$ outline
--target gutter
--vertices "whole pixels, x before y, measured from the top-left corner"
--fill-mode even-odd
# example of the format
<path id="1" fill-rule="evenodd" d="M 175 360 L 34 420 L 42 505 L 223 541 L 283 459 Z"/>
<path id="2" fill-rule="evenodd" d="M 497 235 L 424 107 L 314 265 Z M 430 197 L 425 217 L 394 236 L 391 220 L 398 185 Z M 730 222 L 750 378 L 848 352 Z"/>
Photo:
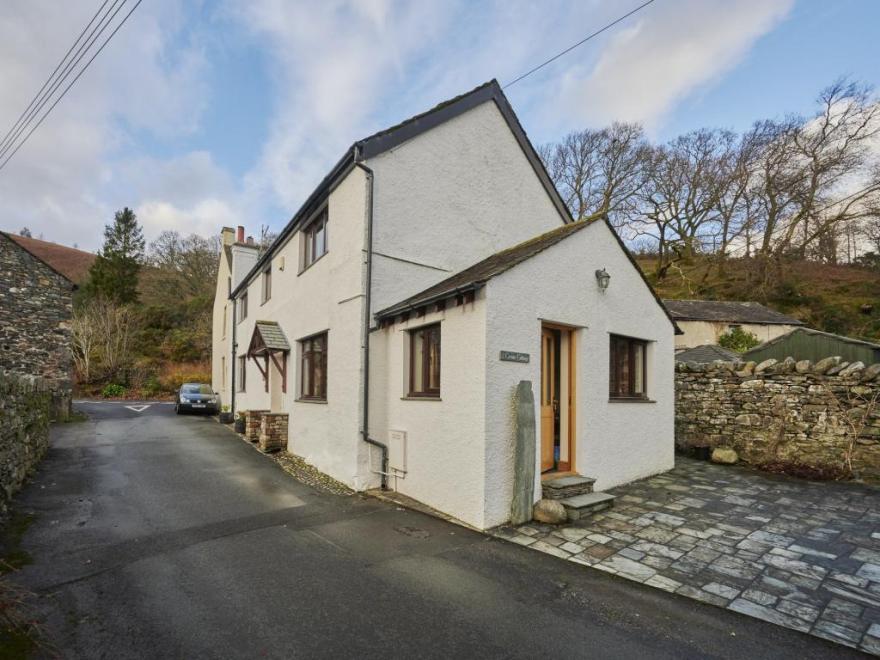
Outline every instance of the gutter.
<path id="1" fill-rule="evenodd" d="M 362 329 L 362 352 L 363 360 L 362 389 L 363 393 L 361 435 L 364 442 L 381 450 L 381 490 L 387 490 L 388 486 L 387 482 L 389 454 L 387 445 L 374 439 L 369 436 L 369 385 L 370 363 L 371 290 L 372 270 L 373 223 L 373 207 L 374 175 L 373 171 L 359 160 L 360 155 L 355 147 L 352 151 L 354 158 L 354 166 L 364 171 L 369 182 L 366 227 L 365 246 L 366 257 L 365 268 L 364 314 Z"/>
<path id="2" fill-rule="evenodd" d="M 232 317 L 231 321 L 232 325 L 231 344 L 231 378 L 230 382 L 231 396 L 230 410 L 234 419 L 236 414 L 235 405 L 235 401 L 237 385 L 236 377 L 237 327 L 236 319 L 237 315 L 237 302 L 236 298 L 232 298 Z"/>

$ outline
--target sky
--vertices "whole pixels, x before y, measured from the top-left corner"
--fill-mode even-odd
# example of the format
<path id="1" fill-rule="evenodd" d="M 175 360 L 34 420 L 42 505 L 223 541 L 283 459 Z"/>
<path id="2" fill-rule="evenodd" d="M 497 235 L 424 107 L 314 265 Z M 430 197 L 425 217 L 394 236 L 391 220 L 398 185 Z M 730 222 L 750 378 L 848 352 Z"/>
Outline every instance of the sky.
<path id="1" fill-rule="evenodd" d="M 519 1 L 430 0 L 332 0 L 301 2 L 290 0 L 145 0 L 33 136 L 0 173 L 0 230 L 17 232 L 26 225 L 35 236 L 93 251 L 101 247 L 103 226 L 125 205 L 135 210 L 149 242 L 165 229 L 212 235 L 223 226 L 244 225 L 256 236 L 263 225 L 278 231 L 351 143 L 493 78 L 505 84 L 638 5 L 642 0 Z M 535 145 L 559 139 L 570 131 L 621 121 L 642 121 L 652 141 L 664 141 L 704 125 L 743 130 L 757 119 L 812 112 L 817 93 L 840 76 L 880 85 L 879 0 L 656 0 L 652 5 L 504 91 Z M 100 5 L 99 0 L 4 0 L 0 10 L 0 136 L 8 130 Z"/>

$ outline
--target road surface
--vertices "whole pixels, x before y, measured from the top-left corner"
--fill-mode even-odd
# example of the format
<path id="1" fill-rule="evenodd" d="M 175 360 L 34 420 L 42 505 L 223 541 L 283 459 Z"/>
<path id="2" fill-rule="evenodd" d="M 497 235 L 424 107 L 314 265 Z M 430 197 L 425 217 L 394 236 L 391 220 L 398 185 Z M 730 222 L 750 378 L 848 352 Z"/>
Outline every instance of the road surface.
<path id="1" fill-rule="evenodd" d="M 210 417 L 175 416 L 171 405 L 153 404 L 139 411 L 122 403 L 78 403 L 90 421 L 55 427 L 52 448 L 34 479 L 17 498 L 17 510 L 36 515 L 22 543 L 34 560 L 14 578 L 33 592 L 47 636 L 65 658 L 449 658 L 578 658 L 822 658 L 854 656 L 854 651 L 727 611 L 652 589 L 363 496 L 339 497 L 302 485 Z"/>

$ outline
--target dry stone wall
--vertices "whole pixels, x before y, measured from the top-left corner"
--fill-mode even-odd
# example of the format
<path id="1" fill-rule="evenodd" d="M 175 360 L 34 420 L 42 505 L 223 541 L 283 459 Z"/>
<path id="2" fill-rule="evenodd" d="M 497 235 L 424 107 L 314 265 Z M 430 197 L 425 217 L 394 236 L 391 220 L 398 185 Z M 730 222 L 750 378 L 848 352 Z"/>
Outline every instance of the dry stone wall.
<path id="1" fill-rule="evenodd" d="M 52 395 L 47 381 L 30 376 L 8 373 L 0 370 L 0 514 L 4 513 L 10 499 L 21 487 L 27 476 L 45 454 L 49 444 L 49 420 Z"/>
<path id="2" fill-rule="evenodd" d="M 708 364 L 678 363 L 676 367 L 676 446 L 686 451 L 701 447 L 734 449 L 742 461 L 759 466 L 790 467 L 792 472 L 825 474 L 880 480 L 880 364 L 866 366 L 860 362 L 850 364 L 837 357 L 830 357 L 815 363 L 788 358 L 784 361 L 767 360 L 759 364 L 752 362 L 716 362 Z"/>

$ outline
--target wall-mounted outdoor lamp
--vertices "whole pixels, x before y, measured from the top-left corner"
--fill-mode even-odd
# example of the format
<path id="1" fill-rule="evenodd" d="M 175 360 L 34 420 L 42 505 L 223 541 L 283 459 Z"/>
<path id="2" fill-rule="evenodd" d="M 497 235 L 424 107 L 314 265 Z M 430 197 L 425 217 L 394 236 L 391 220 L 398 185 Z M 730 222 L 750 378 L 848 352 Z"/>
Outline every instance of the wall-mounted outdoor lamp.
<path id="1" fill-rule="evenodd" d="M 607 289 L 609 285 L 611 277 L 609 273 L 603 268 L 595 271 L 595 274 L 598 285 L 601 292 L 604 293 Z"/>

